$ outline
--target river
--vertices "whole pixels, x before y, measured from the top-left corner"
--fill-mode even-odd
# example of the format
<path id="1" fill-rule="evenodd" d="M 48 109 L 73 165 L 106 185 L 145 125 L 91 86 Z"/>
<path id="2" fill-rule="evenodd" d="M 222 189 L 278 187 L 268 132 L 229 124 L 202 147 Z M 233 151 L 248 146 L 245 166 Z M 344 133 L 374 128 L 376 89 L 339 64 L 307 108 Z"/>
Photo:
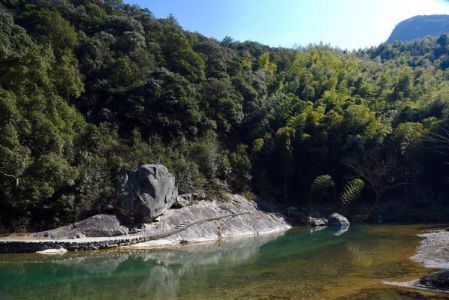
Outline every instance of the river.
<path id="1" fill-rule="evenodd" d="M 217 243 L 186 246 L 173 250 L 121 250 L 69 253 L 62 256 L 46 256 L 31 254 L 0 255 L 0 299 L 201 299 L 444 299 L 446 295 L 384 285 L 382 281 L 406 281 L 418 278 L 432 271 L 415 263 L 409 259 L 415 252 L 419 239 L 416 235 L 429 229 L 430 225 L 357 225 L 345 232 L 330 228 L 314 231 L 307 228 L 295 228 L 284 234 L 224 241 Z"/>

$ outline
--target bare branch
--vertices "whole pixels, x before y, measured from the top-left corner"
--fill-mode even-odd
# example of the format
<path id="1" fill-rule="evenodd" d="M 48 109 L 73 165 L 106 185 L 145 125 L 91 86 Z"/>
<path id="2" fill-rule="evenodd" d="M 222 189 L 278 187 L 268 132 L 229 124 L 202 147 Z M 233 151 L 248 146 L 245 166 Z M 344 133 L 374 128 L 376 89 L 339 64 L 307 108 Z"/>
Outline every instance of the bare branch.
<path id="1" fill-rule="evenodd" d="M 11 178 L 15 180 L 15 184 L 16 188 L 19 186 L 19 177 L 15 176 L 11 174 L 6 173 L 0 170 L 0 174 L 1 174 L 7 177 Z"/>
<path id="2" fill-rule="evenodd" d="M 355 172 L 360 177 L 365 180 L 378 197 L 388 190 L 401 186 L 410 184 L 408 181 L 409 176 L 406 165 L 402 161 L 400 153 L 393 147 L 388 147 L 388 144 L 383 147 L 365 147 L 361 146 L 357 154 L 342 160 L 342 163 Z"/>

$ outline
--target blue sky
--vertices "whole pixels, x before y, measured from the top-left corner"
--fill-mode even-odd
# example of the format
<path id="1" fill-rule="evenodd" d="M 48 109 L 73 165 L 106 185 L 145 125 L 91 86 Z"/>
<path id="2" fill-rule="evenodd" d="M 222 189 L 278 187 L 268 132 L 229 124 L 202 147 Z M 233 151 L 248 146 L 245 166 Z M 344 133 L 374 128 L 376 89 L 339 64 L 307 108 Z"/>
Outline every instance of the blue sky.
<path id="1" fill-rule="evenodd" d="M 439 14 L 449 14 L 449 1 L 439 0 L 123 0 L 127 3 L 134 4 L 150 9 L 157 18 L 164 18 L 171 14 L 175 17 L 184 29 L 200 33 L 221 40 L 226 36 L 241 41 L 250 40 L 273 46 L 291 47 L 296 46 L 306 46 L 312 43 L 323 43 L 346 49 L 362 48 L 376 45 L 386 40 L 396 24 L 409 17 L 416 15 Z"/>

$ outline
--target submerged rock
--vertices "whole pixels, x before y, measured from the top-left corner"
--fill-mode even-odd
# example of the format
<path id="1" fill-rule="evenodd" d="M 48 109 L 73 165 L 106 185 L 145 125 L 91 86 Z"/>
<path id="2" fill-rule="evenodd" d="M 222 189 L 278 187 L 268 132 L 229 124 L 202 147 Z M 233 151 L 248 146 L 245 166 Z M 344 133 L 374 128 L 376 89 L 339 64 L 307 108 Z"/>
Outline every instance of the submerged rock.
<path id="1" fill-rule="evenodd" d="M 46 231 L 33 234 L 37 237 L 55 239 L 73 239 L 89 237 L 108 237 L 124 235 L 128 234 L 129 231 L 127 227 L 122 225 L 118 217 L 114 215 L 98 214 L 84 220 L 69 225 Z"/>
<path id="2" fill-rule="evenodd" d="M 445 270 L 443 271 L 435 272 L 427 275 L 423 277 L 419 280 L 419 284 L 424 286 L 428 288 L 447 289 L 449 289 L 449 270 Z"/>
<path id="3" fill-rule="evenodd" d="M 347 227 L 351 225 L 350 224 L 347 218 L 337 213 L 332 213 L 328 218 L 328 225 L 331 226 Z"/>
<path id="4" fill-rule="evenodd" d="M 130 173 L 121 180 L 117 189 L 117 199 L 115 203 L 115 207 L 119 213 L 132 221 L 145 222 L 151 222 L 157 217 L 163 214 L 167 209 L 171 207 L 177 198 L 178 192 L 175 182 L 175 177 L 169 172 L 165 166 L 161 165 L 143 165 L 136 170 Z"/>

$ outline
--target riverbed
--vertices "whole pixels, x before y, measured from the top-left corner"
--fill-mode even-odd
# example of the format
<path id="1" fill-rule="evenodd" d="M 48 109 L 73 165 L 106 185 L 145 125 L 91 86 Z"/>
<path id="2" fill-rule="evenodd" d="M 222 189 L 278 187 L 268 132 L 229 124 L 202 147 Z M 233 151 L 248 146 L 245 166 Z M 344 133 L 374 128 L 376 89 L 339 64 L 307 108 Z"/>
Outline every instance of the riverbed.
<path id="1" fill-rule="evenodd" d="M 165 250 L 107 250 L 70 253 L 59 256 L 44 256 L 36 254 L 20 254 L 0 255 L 0 299 L 445 299 L 449 295 L 392 286 L 382 283 L 386 281 L 400 282 L 416 279 L 432 271 L 411 260 L 420 239 L 417 234 L 429 231 L 434 226 L 426 225 L 359 225 L 350 227 L 348 231 L 326 228 L 317 231 L 306 228 L 294 228 L 287 233 L 222 241 L 214 243 L 191 245 Z"/>

